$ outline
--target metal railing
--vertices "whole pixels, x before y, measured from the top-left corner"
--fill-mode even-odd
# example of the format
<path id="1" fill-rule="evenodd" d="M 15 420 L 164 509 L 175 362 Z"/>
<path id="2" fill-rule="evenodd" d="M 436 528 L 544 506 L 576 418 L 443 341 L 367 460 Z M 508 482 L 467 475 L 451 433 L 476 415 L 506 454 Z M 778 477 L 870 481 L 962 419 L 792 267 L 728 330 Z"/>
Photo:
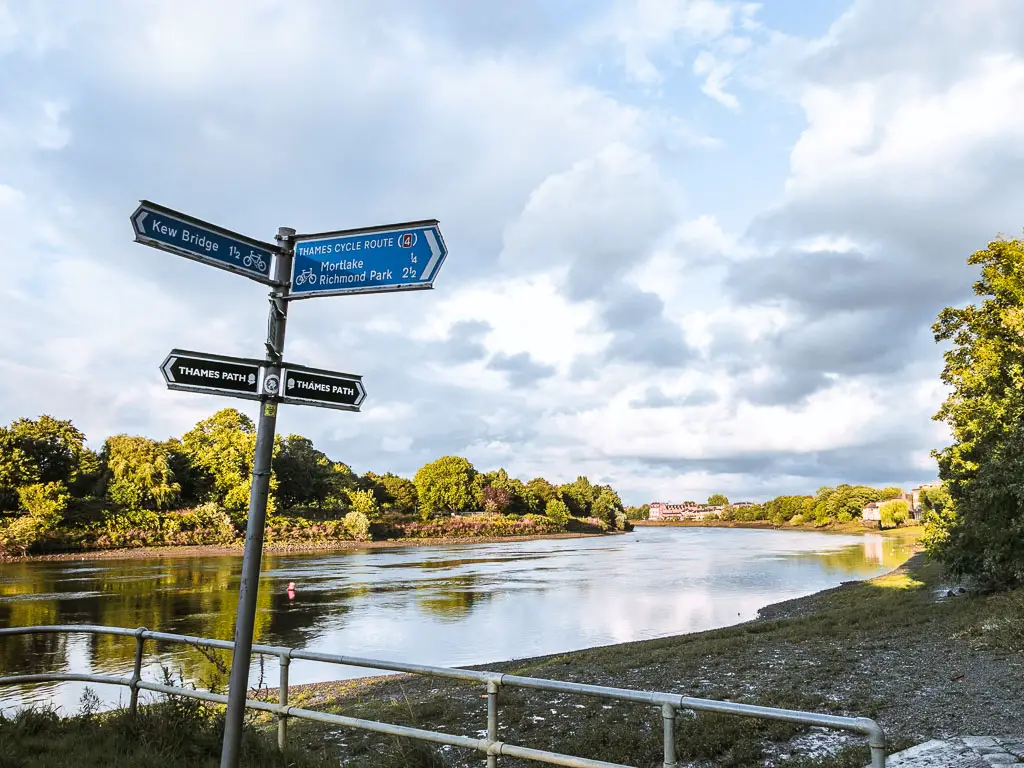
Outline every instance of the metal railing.
<path id="1" fill-rule="evenodd" d="M 278 657 L 280 677 L 278 703 L 247 698 L 245 707 L 274 714 L 278 719 L 278 745 L 282 750 L 286 747 L 288 718 L 296 718 L 474 750 L 486 755 L 488 768 L 496 768 L 499 755 L 574 768 L 632 768 L 624 765 L 514 745 L 499 740 L 498 695 L 501 686 L 579 695 L 656 706 L 663 722 L 663 768 L 678 768 L 675 727 L 679 710 L 718 713 L 780 721 L 852 732 L 868 737 L 872 768 L 884 768 L 886 761 L 885 733 L 874 720 L 862 717 L 855 718 L 697 698 L 670 693 L 635 690 L 519 676 L 502 673 L 423 665 L 330 654 L 285 647 L 253 644 L 254 654 Z M 485 686 L 487 702 L 487 738 L 475 738 L 304 709 L 288 705 L 288 678 L 290 661 L 297 659 L 471 682 Z M 150 640 L 232 651 L 234 642 L 146 630 L 90 625 L 50 625 L 0 628 L 0 637 L 31 634 L 78 633 L 135 637 L 136 646 L 132 677 L 66 673 L 29 674 L 0 677 L 0 686 L 63 681 L 119 685 L 130 688 L 130 713 L 137 713 L 139 690 L 186 697 L 226 705 L 228 696 L 142 680 L 144 642 Z"/>

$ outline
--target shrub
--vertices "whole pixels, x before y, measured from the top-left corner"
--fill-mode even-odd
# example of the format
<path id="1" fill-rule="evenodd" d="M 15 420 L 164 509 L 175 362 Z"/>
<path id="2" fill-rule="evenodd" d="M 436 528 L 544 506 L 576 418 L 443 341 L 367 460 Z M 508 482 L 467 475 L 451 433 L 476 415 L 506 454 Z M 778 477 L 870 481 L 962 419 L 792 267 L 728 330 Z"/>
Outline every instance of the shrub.
<path id="1" fill-rule="evenodd" d="M 359 511 L 352 511 L 345 515 L 343 522 L 345 532 L 352 538 L 359 541 L 369 540 L 370 524 L 369 520 L 365 514 Z"/>

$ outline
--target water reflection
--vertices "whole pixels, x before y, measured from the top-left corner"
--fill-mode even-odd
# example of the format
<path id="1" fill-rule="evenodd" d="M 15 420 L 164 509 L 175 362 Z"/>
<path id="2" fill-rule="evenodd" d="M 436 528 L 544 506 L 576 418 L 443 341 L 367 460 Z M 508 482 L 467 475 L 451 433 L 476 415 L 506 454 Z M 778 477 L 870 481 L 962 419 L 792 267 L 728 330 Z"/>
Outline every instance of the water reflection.
<path id="1" fill-rule="evenodd" d="M 815 533 L 718 529 L 643 528 L 625 537 L 497 543 L 457 547 L 414 547 L 315 555 L 266 555 L 256 623 L 256 642 L 313 648 L 320 651 L 439 664 L 481 663 L 700 630 L 751 619 L 766 604 L 827 588 L 846 580 L 871 577 L 899 565 L 910 553 L 902 540 L 874 533 L 861 537 Z M 240 568 L 239 557 L 208 557 L 8 564 L 0 566 L 0 625 L 101 624 L 231 639 Z M 134 656 L 134 640 L 120 637 L 36 635 L 0 640 L 0 675 L 17 672 L 76 671 L 129 672 Z M 160 678 L 159 661 L 170 665 L 191 681 L 219 678 L 218 663 L 196 649 L 154 643 L 147 677 Z M 66 709 L 75 709 L 82 686 L 62 685 L 0 691 L 0 704 L 14 705 L 51 699 Z M 300 662 L 290 667 L 293 684 L 370 674 L 363 670 Z M 118 689 L 98 689 L 105 701 L 117 701 Z M 285 585 L 296 582 L 295 597 L 289 597 Z M 273 663 L 264 671 L 276 680 Z"/>

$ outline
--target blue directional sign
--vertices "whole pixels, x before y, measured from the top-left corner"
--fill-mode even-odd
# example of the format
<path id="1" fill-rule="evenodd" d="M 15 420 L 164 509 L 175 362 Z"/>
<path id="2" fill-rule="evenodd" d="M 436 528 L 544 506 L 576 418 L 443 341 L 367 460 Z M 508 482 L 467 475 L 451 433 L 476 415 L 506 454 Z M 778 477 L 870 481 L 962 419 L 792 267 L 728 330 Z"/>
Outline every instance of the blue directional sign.
<path id="1" fill-rule="evenodd" d="M 435 219 L 386 226 L 294 237 L 295 245 L 289 298 L 362 293 L 377 293 L 430 288 L 448 252 Z"/>
<path id="2" fill-rule="evenodd" d="M 262 283 L 274 285 L 271 275 L 272 254 L 277 250 L 276 246 L 247 237 L 144 200 L 130 217 L 137 242 L 243 275 Z"/>

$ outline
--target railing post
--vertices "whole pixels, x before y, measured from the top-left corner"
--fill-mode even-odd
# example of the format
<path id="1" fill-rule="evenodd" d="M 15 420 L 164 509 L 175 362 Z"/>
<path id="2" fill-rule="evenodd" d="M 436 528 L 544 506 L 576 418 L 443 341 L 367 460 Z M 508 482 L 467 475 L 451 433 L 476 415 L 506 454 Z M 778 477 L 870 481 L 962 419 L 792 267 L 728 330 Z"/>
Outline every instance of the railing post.
<path id="1" fill-rule="evenodd" d="M 498 741 L 498 696 L 499 686 L 497 682 L 490 680 L 487 683 L 487 733 L 489 741 L 494 742 Z M 497 768 L 497 755 L 489 754 L 487 757 L 487 768 Z"/>
<path id="2" fill-rule="evenodd" d="M 664 768 L 677 768 L 678 764 L 677 757 L 675 739 L 676 709 L 669 703 L 663 703 L 662 708 L 664 753 L 663 764 Z"/>
<path id="3" fill-rule="evenodd" d="M 279 705 L 283 707 L 288 704 L 288 686 L 290 657 L 288 653 L 282 653 L 279 657 Z M 278 746 L 281 751 L 286 750 L 287 740 L 287 724 L 288 716 L 283 712 L 278 713 Z"/>
<path id="4" fill-rule="evenodd" d="M 133 674 L 130 680 L 130 716 L 135 717 L 137 713 L 139 691 L 138 684 L 141 679 L 141 674 L 143 657 L 144 635 L 148 630 L 144 627 L 140 627 L 135 631 L 136 643 L 136 650 L 133 670 Z"/>

